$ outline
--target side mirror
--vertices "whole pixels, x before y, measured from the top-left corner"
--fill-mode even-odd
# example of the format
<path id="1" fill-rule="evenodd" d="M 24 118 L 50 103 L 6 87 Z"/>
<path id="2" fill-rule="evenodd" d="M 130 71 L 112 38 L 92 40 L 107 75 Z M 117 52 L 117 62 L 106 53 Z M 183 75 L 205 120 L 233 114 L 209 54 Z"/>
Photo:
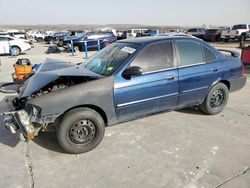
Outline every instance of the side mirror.
<path id="1" fill-rule="evenodd" d="M 142 69 L 140 67 L 136 66 L 131 66 L 133 67 L 130 67 L 123 72 L 123 74 L 122 74 L 124 78 L 129 79 L 133 76 L 138 76 L 142 75 Z"/>

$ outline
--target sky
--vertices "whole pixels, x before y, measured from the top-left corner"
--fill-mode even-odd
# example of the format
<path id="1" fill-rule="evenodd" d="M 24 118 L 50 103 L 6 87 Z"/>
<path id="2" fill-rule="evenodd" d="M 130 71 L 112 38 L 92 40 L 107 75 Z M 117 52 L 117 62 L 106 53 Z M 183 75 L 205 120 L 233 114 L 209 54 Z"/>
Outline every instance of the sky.
<path id="1" fill-rule="evenodd" d="M 9 25 L 27 25 L 44 24 L 48 25 L 59 24 L 99 24 L 103 25 L 108 24 L 138 24 L 153 25 L 184 26 L 215 25 L 230 26 L 239 23 L 246 23 L 250 24 L 250 0 L 165 0 L 88 0 L 90 1 L 82 0 L 0 0 L 0 25 L 8 24 Z"/>

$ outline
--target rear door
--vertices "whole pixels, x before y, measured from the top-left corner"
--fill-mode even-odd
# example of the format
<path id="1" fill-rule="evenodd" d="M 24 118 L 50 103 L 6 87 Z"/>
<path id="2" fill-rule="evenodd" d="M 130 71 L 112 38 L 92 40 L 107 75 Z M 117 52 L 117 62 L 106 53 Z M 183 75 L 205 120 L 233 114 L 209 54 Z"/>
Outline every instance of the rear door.
<path id="1" fill-rule="evenodd" d="M 202 44 L 195 40 L 188 40 L 182 39 L 180 40 L 176 40 L 176 49 L 179 56 L 178 70 L 179 76 L 179 91 L 178 106 L 183 107 L 198 104 L 204 100 L 208 93 L 211 87 L 220 77 L 221 72 L 222 68 L 222 64 L 219 61 L 214 53 L 208 48 Z"/>
<path id="2" fill-rule="evenodd" d="M 116 75 L 114 91 L 117 116 L 118 116 L 120 120 L 125 119 L 131 118 L 157 112 L 168 109 L 171 109 L 175 107 L 177 103 L 178 93 L 178 73 L 177 69 L 174 65 L 173 50 L 172 41 L 158 42 L 145 47 L 143 51 L 135 58 L 129 66 L 138 66 L 142 68 L 143 72 L 142 76 L 133 77 L 130 79 L 126 79 L 121 76 L 123 75 Z"/>

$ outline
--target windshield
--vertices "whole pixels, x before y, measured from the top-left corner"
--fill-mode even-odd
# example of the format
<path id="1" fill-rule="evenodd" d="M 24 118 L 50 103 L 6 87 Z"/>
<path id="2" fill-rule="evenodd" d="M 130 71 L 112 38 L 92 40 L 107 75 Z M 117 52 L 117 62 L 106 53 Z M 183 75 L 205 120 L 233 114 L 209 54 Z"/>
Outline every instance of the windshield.
<path id="1" fill-rule="evenodd" d="M 96 54 L 91 57 L 85 66 L 85 68 L 91 71 L 104 76 L 108 76 L 115 72 L 136 50 L 140 45 L 141 44 L 131 43 L 114 43 L 109 46 L 96 53 Z"/>

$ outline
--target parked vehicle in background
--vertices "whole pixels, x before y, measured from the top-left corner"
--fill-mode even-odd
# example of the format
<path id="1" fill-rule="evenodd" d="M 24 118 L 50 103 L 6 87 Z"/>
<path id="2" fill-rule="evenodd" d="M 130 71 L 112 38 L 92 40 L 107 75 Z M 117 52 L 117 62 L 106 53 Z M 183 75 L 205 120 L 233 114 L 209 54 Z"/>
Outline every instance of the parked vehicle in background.
<path id="1" fill-rule="evenodd" d="M 169 33 L 170 32 L 177 33 L 185 33 L 185 31 L 181 29 L 170 29 Z"/>
<path id="2" fill-rule="evenodd" d="M 13 135 L 19 129 L 27 140 L 33 139 L 40 131 L 55 128 L 58 142 L 63 149 L 70 153 L 82 153 L 87 152 L 97 147 L 104 137 L 105 127 L 113 125 L 165 111 L 175 110 L 195 106 L 199 106 L 204 113 L 211 115 L 218 114 L 226 107 L 230 93 L 242 89 L 246 82 L 246 75 L 238 54 L 232 51 L 228 51 L 232 56 L 227 57 L 204 41 L 193 37 L 164 37 L 146 37 L 119 41 L 98 52 L 89 59 L 87 63 L 77 65 L 58 61 L 44 63 L 35 74 L 28 78 L 21 89 L 18 96 L 12 103 L 15 109 L 11 112 L 3 113 L 6 127 Z"/>
<path id="3" fill-rule="evenodd" d="M 100 44 L 100 48 L 103 48 L 109 46 L 109 45 L 117 40 L 117 37 L 111 32 L 89 32 L 81 38 L 76 40 L 74 40 L 74 47 L 75 51 L 84 51 L 85 49 L 84 44 L 85 46 L 85 42 L 87 42 L 87 45 L 88 49 L 98 49 L 98 40 Z M 71 48 L 71 46 L 69 43 L 69 47 Z"/>
<path id="4" fill-rule="evenodd" d="M 84 31 L 71 31 L 71 33 L 65 36 L 64 37 L 60 42 L 61 45 L 64 46 L 71 42 L 71 40 L 74 41 L 76 41 L 80 39 L 86 35 L 86 32 Z"/>
<path id="5" fill-rule="evenodd" d="M 222 31 L 224 31 L 227 29 L 223 28 L 217 28 L 213 29 L 207 29 L 205 34 L 204 36 L 204 40 L 209 41 L 221 41 L 221 37 Z"/>
<path id="6" fill-rule="evenodd" d="M 66 32 L 65 35 L 63 35 L 56 37 L 56 41 L 54 41 L 55 44 L 56 42 L 59 47 L 63 47 L 66 43 L 68 43 L 68 41 L 78 39 L 80 37 L 84 36 L 85 32 L 86 31 L 68 31 L 70 32 Z M 67 41 L 67 42 L 63 42 L 66 41 Z"/>
<path id="7" fill-rule="evenodd" d="M 144 37 L 151 36 L 155 36 L 160 34 L 160 31 L 156 29 L 149 29 L 147 30 L 143 33 L 138 33 L 136 37 Z"/>
<path id="8" fill-rule="evenodd" d="M 202 28 L 190 28 L 189 30 L 188 28 L 187 34 L 190 35 L 194 36 L 201 39 L 205 39 L 204 38 L 206 31 L 206 29 Z"/>
<path id="9" fill-rule="evenodd" d="M 227 42 L 231 39 L 234 40 L 238 39 L 236 40 L 242 41 L 247 40 L 245 39 L 250 38 L 250 24 L 237 24 L 239 25 L 234 25 L 231 30 L 222 31 L 221 38 L 226 42 Z"/>
<path id="10" fill-rule="evenodd" d="M 46 37 L 46 33 L 44 32 L 40 32 L 42 31 L 34 33 L 34 35 L 33 35 L 35 40 L 38 42 L 43 42 L 45 37 Z"/>
<path id="11" fill-rule="evenodd" d="M 57 32 L 51 35 L 45 37 L 44 40 L 46 43 L 56 43 L 61 40 L 67 35 L 70 33 L 67 31 L 63 31 L 65 32 Z"/>
<path id="12" fill-rule="evenodd" d="M 1 36 L 0 34 L 0 54 L 9 54 L 11 53 L 10 48 L 11 47 L 13 55 L 15 56 L 19 55 L 23 52 L 27 51 L 27 50 L 31 49 L 31 45 L 29 43 L 30 41 L 23 39 L 19 39 L 14 37 L 8 36 Z"/>
<path id="13" fill-rule="evenodd" d="M 117 32 L 117 40 L 122 40 L 127 38 L 127 31 L 121 31 Z"/>
<path id="14" fill-rule="evenodd" d="M 0 35 L 8 35 L 16 38 L 27 39 L 27 37 L 26 33 L 21 31 L 15 30 L 8 30 L 10 31 L 0 32 Z"/>
<path id="15" fill-rule="evenodd" d="M 131 29 L 127 31 L 127 38 L 135 38 L 136 36 L 141 34 L 145 32 L 147 29 Z"/>

